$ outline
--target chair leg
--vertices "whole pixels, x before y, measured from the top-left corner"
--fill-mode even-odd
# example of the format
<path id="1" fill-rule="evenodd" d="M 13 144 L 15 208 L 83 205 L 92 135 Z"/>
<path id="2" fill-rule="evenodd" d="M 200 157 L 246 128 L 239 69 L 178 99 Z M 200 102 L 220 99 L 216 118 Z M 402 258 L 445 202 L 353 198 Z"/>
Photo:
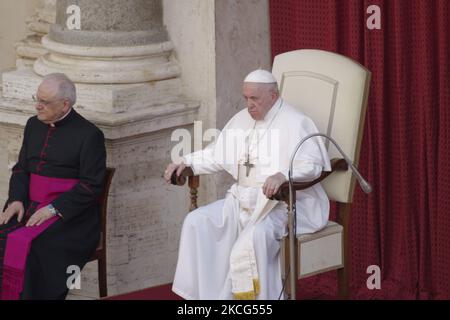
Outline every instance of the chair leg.
<path id="1" fill-rule="evenodd" d="M 289 246 L 289 242 L 286 237 L 283 241 L 282 245 L 284 246 L 284 261 L 283 265 L 284 269 L 284 276 L 283 283 L 285 287 L 285 289 L 286 299 L 290 300 L 292 292 L 291 288 L 289 268 L 290 262 L 289 255 L 290 257 Z"/>
<path id="2" fill-rule="evenodd" d="M 349 297 L 349 291 L 348 272 L 346 267 L 337 270 L 338 274 L 338 296 L 340 299 L 347 300 Z"/>
<path id="3" fill-rule="evenodd" d="M 103 255 L 98 259 L 98 271 L 99 291 L 100 297 L 102 298 L 107 296 L 107 278 L 106 261 L 106 257 L 107 256 Z"/>
<path id="4" fill-rule="evenodd" d="M 349 235 L 349 221 L 350 211 L 351 207 L 349 203 L 338 203 L 338 221 L 343 227 L 343 236 L 342 240 L 343 246 L 342 248 L 343 252 L 343 261 L 344 267 L 338 270 L 338 295 L 340 299 L 348 299 L 350 294 L 349 289 L 350 263 L 349 265 L 349 247 L 348 243 Z"/>

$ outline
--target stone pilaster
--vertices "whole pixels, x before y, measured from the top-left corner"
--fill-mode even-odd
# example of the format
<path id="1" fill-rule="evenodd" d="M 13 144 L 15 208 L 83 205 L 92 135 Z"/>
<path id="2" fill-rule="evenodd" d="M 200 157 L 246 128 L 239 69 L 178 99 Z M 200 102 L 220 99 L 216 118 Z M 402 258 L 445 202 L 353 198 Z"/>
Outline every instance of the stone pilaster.
<path id="1" fill-rule="evenodd" d="M 50 29 L 50 25 L 56 21 L 56 0 L 44 0 L 43 6 L 37 9 L 34 15 L 29 18 L 27 22 L 27 26 L 31 33 L 24 39 L 15 44 L 17 54 L 16 67 L 19 68 L 27 68 L 32 67 L 37 58 L 48 52 L 41 44 L 42 37 L 48 33 Z"/>

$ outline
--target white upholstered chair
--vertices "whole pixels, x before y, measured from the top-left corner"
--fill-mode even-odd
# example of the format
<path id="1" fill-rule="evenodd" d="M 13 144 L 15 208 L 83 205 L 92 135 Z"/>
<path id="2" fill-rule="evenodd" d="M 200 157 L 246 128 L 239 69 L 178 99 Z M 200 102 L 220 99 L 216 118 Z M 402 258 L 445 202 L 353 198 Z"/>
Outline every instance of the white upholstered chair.
<path id="1" fill-rule="evenodd" d="M 320 132 L 332 137 L 340 146 L 353 163 L 357 167 L 363 131 L 371 73 L 358 63 L 346 57 L 335 53 L 319 50 L 306 49 L 284 53 L 275 57 L 273 68 L 272 72 L 278 81 L 281 95 L 285 101 L 294 106 L 298 107 L 301 112 L 313 119 Z M 348 233 L 350 213 L 350 205 L 352 201 L 355 184 L 355 179 L 343 160 L 337 160 L 342 157 L 330 143 L 324 140 L 326 145 L 335 170 L 321 182 L 328 195 L 329 199 L 338 203 L 338 223 L 330 221 L 324 229 L 312 234 L 298 235 L 295 244 L 296 275 L 298 279 L 324 272 L 337 269 L 339 294 L 342 299 L 348 297 L 349 274 L 348 251 Z M 288 277 L 289 241 L 284 241 L 282 253 L 282 261 L 285 267 L 284 277 Z M 286 281 L 286 292 L 291 295 L 293 289 L 289 286 L 290 281 Z M 286 200 L 286 183 L 280 193 L 284 193 L 284 200 Z M 323 173 L 323 178 L 328 174 Z"/>

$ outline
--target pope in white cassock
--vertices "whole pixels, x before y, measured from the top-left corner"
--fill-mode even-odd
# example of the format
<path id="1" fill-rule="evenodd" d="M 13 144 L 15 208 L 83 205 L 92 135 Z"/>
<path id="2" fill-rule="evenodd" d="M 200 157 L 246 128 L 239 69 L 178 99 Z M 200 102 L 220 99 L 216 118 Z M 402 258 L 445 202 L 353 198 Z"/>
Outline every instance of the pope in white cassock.
<path id="1" fill-rule="evenodd" d="M 186 216 L 182 229 L 177 266 L 172 291 L 186 299 L 283 299 L 280 258 L 280 241 L 287 231 L 287 205 L 283 202 L 269 200 L 287 179 L 291 154 L 299 141 L 308 135 L 318 131 L 312 120 L 279 97 L 277 81 L 269 71 L 255 70 L 244 79 L 243 94 L 248 108 L 239 112 L 227 123 L 215 142 L 209 145 L 203 150 L 184 156 L 182 164 L 169 164 L 164 175 L 167 182 L 175 170 L 178 176 L 186 166 L 190 166 L 196 175 L 209 174 L 225 170 L 237 180 L 228 191 L 225 198 L 195 210 Z M 297 233 L 312 233 L 326 226 L 329 213 L 329 201 L 323 188 L 318 184 L 296 194 L 297 218 Z M 331 170 L 328 155 L 321 138 L 312 138 L 303 144 L 294 160 L 293 179 L 301 181 L 310 181 L 318 178 L 323 170 Z"/>

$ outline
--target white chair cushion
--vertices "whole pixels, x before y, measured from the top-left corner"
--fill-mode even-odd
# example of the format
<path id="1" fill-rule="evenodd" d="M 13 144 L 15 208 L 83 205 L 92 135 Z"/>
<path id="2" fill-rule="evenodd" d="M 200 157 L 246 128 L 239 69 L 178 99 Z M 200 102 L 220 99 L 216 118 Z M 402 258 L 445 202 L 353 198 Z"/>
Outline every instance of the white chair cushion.
<path id="1" fill-rule="evenodd" d="M 311 234 L 302 234 L 297 237 L 298 244 L 297 249 L 298 247 L 299 271 L 298 278 L 302 278 L 343 267 L 343 254 L 342 245 L 343 227 L 335 222 L 329 221 L 326 227 L 319 231 Z"/>
<path id="2" fill-rule="evenodd" d="M 336 269 L 343 268 L 343 249 L 342 247 L 343 227 L 335 222 L 331 221 L 328 221 L 327 226 L 321 230 L 317 232 L 309 234 L 304 234 L 297 236 L 297 252 L 299 271 L 297 276 L 299 279 Z M 281 260 L 282 264 L 286 263 L 286 258 L 287 254 L 286 250 L 289 239 L 286 236 L 283 240 L 281 248 Z M 283 264 L 282 272 L 283 279 L 287 276 L 283 273 L 287 270 Z"/>

